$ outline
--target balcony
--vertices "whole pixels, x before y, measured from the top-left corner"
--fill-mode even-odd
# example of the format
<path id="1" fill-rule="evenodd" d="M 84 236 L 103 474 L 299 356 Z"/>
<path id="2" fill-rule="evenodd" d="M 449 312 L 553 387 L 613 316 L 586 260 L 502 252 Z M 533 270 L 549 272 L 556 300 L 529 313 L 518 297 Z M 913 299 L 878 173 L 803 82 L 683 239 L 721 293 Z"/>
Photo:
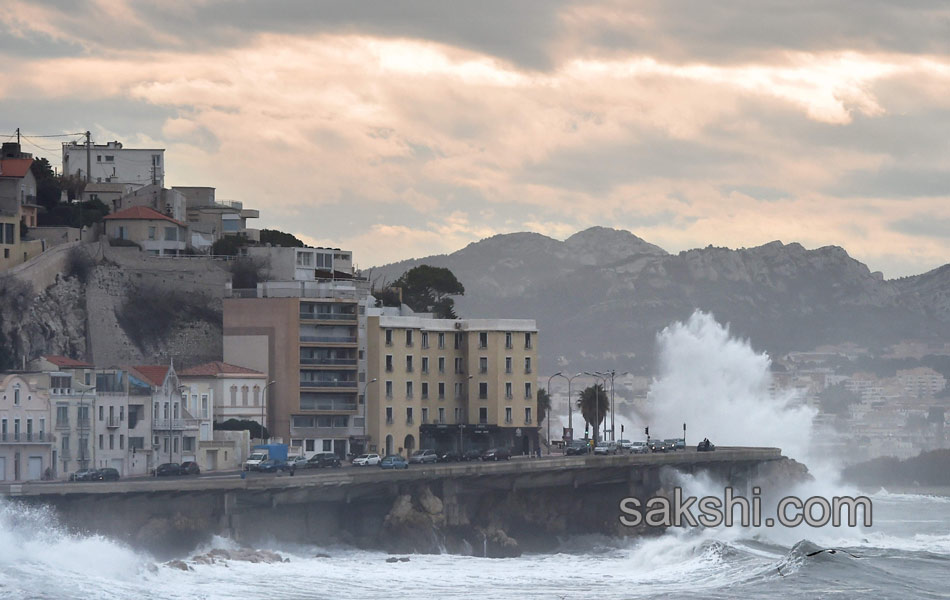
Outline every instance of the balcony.
<path id="1" fill-rule="evenodd" d="M 386 424 L 389 425 L 393 425 L 394 423 L 394 419 L 390 417 L 386 419 Z"/>
<path id="2" fill-rule="evenodd" d="M 55 424 L 55 428 L 58 430 L 66 430 L 70 429 L 70 422 L 68 418 L 63 420 L 58 420 Z"/>
<path id="3" fill-rule="evenodd" d="M 301 312 L 298 317 L 302 320 L 315 320 L 338 321 L 356 321 L 358 316 L 354 313 L 313 313 Z"/>
<path id="4" fill-rule="evenodd" d="M 8 432 L 0 434 L 0 443 L 17 444 L 47 444 L 54 442 L 54 437 L 51 433 L 43 432 L 25 432 L 13 433 Z"/>
<path id="5" fill-rule="evenodd" d="M 354 336 L 317 336 L 301 335 L 299 339 L 301 342 L 310 343 L 347 344 L 356 344 L 358 339 Z"/>
<path id="6" fill-rule="evenodd" d="M 110 429 L 115 429 L 121 427 L 121 420 L 117 417 L 111 416 L 106 418 L 106 427 Z"/>
<path id="7" fill-rule="evenodd" d="M 198 429 L 200 423 L 200 419 L 155 419 L 153 422 L 153 429 L 158 430 L 175 430 Z"/>
<path id="8" fill-rule="evenodd" d="M 312 357 L 300 357 L 300 365 L 317 366 L 357 366 L 357 358 L 334 358 Z"/>
<path id="9" fill-rule="evenodd" d="M 310 402 L 305 405 L 301 402 L 301 410 L 306 411 L 357 411 L 357 403 L 348 403 L 336 401 L 316 401 L 314 402 Z"/>
<path id="10" fill-rule="evenodd" d="M 316 380 L 312 381 L 300 381 L 300 388 L 356 388 L 358 384 L 356 381 L 320 380 Z"/>
<path id="11" fill-rule="evenodd" d="M 524 373 L 527 374 L 531 374 L 532 372 L 532 368 L 530 367 L 525 367 Z"/>

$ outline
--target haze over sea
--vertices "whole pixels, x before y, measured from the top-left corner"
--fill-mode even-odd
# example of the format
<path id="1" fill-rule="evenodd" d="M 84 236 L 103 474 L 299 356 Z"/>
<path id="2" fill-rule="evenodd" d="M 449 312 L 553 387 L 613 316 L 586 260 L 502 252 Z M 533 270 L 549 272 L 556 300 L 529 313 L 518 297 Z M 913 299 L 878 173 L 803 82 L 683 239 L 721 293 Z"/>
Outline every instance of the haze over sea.
<path id="1" fill-rule="evenodd" d="M 68 534 L 45 509 L 25 509 L 6 501 L 0 502 L 0 598 L 376 598 L 393 596 L 443 598 L 655 598 L 950 598 L 950 490 L 928 490 L 931 495 L 874 492 L 872 527 L 672 529 L 652 538 L 626 539 L 586 536 L 564 539 L 548 553 L 503 559 L 450 555 L 411 555 L 409 562 L 388 563 L 386 554 L 345 547 L 290 546 L 274 539 L 267 548 L 280 552 L 290 562 L 261 564 L 232 561 L 210 565 L 190 563 L 188 572 L 165 565 L 146 554 L 101 537 Z M 769 362 L 708 315 L 697 312 L 687 323 L 675 324 L 659 335 L 660 369 L 651 391 L 654 423 L 690 421 L 693 432 L 722 444 L 765 444 L 785 447 L 786 454 L 810 465 L 815 481 L 779 490 L 763 490 L 763 497 L 856 495 L 858 491 L 836 483 L 835 468 L 808 454 L 812 414 L 793 399 L 769 396 Z M 675 476 L 688 495 L 722 495 L 722 483 L 700 476 Z M 234 542 L 219 537 L 193 555 L 214 547 L 233 548 Z M 828 547 L 845 552 L 808 554 Z"/>

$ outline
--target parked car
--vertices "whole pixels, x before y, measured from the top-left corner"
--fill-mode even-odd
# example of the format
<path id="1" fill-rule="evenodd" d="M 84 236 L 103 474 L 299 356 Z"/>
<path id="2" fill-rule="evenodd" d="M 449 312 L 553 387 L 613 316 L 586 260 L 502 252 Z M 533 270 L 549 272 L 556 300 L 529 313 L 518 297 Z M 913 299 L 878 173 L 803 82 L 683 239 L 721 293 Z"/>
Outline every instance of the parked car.
<path id="1" fill-rule="evenodd" d="M 664 444 L 668 450 L 673 451 L 680 449 L 684 449 L 685 445 L 680 446 L 680 440 L 678 439 L 672 438 L 663 440 Z"/>
<path id="2" fill-rule="evenodd" d="M 176 476 L 181 475 L 181 465 L 178 463 L 163 463 L 158 466 L 155 471 L 155 477 L 164 476 Z"/>
<path id="3" fill-rule="evenodd" d="M 644 441 L 636 441 L 631 444 L 629 451 L 633 454 L 638 454 L 649 453 L 650 449 Z"/>
<path id="4" fill-rule="evenodd" d="M 306 456 L 301 455 L 289 458 L 287 461 L 288 466 L 294 469 L 302 469 L 309 468 L 310 465 Z"/>
<path id="5" fill-rule="evenodd" d="M 340 459 L 337 455 L 331 452 L 321 452 L 313 455 L 308 461 L 311 468 L 324 468 L 329 467 L 338 468 L 342 466 Z"/>
<path id="6" fill-rule="evenodd" d="M 257 470 L 266 473 L 276 473 L 280 471 L 290 471 L 290 467 L 288 463 L 281 459 L 269 459 L 260 463 Z"/>
<path id="7" fill-rule="evenodd" d="M 70 474 L 69 479 L 71 481 L 90 481 L 94 478 L 97 473 L 97 469 L 83 469 Z"/>
<path id="8" fill-rule="evenodd" d="M 200 475 L 200 470 L 199 465 L 193 461 L 188 461 L 181 463 L 180 468 L 182 475 Z"/>
<path id="9" fill-rule="evenodd" d="M 508 449 L 504 448 L 491 448 L 483 453 L 481 457 L 482 461 L 489 461 L 510 460 L 510 453 Z"/>
<path id="10" fill-rule="evenodd" d="M 97 470 L 94 475 L 93 480 L 104 481 L 117 481 L 120 477 L 118 470 L 114 468 L 110 468 L 102 468 Z"/>
<path id="11" fill-rule="evenodd" d="M 462 456 L 455 452 L 450 451 L 441 453 L 438 458 L 438 462 L 444 463 L 451 462 L 459 462 L 462 460 Z"/>
<path id="12" fill-rule="evenodd" d="M 616 443 L 609 441 L 602 441 L 598 442 L 594 449 L 594 454 L 599 455 L 606 455 L 617 454 L 618 450 Z"/>
<path id="13" fill-rule="evenodd" d="M 380 455 L 373 453 L 375 454 L 364 454 L 360 455 L 353 459 L 352 464 L 355 466 L 372 466 L 380 464 L 381 459 Z"/>
<path id="14" fill-rule="evenodd" d="M 481 460 L 484 451 L 477 449 L 470 449 L 463 454 L 461 460 L 464 461 L 474 461 Z"/>
<path id="15" fill-rule="evenodd" d="M 619 449 L 623 451 L 628 451 L 631 449 L 633 442 L 630 440 L 624 439 L 620 439 L 622 440 L 617 440 L 617 445 Z"/>
<path id="16" fill-rule="evenodd" d="M 435 450 L 429 449 L 421 449 L 416 451 L 410 456 L 409 461 L 410 464 L 421 464 L 434 463 L 438 461 L 438 455 Z"/>
<path id="17" fill-rule="evenodd" d="M 663 440 L 653 439 L 648 442 L 648 446 L 652 452 L 666 452 L 667 448 Z"/>
<path id="18" fill-rule="evenodd" d="M 708 439 L 704 439 L 703 441 L 699 443 L 697 447 L 697 451 L 701 452 L 708 451 L 715 451 L 715 445 L 711 443 Z"/>
<path id="19" fill-rule="evenodd" d="M 583 455 L 587 454 L 588 450 L 588 443 L 583 440 L 574 440 L 567 444 L 565 451 L 565 455 L 569 456 L 578 455 Z"/>
<path id="20" fill-rule="evenodd" d="M 389 455 L 380 460 L 379 467 L 382 469 L 408 469 L 409 464 L 401 455 Z"/>
<path id="21" fill-rule="evenodd" d="M 681 438 L 675 440 L 675 449 L 680 450 L 685 450 L 686 446 L 686 444 L 685 439 Z"/>

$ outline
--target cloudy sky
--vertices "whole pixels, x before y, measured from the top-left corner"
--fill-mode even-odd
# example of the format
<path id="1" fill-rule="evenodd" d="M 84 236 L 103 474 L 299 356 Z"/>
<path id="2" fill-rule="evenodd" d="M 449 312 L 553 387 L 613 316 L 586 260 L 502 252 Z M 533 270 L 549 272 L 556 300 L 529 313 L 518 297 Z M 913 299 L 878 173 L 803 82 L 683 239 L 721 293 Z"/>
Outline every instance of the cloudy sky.
<path id="1" fill-rule="evenodd" d="M 623 228 L 671 251 L 707 245 L 749 247 L 778 239 L 812 248 L 835 243 L 889 277 L 919 273 L 950 261 L 950 5 L 944 0 L 669 0 L 560 2 L 555 0 L 405 1 L 98 0 L 38 1 L 0 0 L 0 140 L 20 127 L 28 136 L 92 130 L 95 141 L 166 148 L 167 184 L 215 186 L 220 199 L 241 200 L 263 214 L 256 226 L 291 231 L 311 243 L 352 248 L 361 267 L 452 250 L 493 234 L 530 230 L 561 239 L 592 224 Z M 59 139 L 31 137 L 25 149 L 60 166 Z"/>

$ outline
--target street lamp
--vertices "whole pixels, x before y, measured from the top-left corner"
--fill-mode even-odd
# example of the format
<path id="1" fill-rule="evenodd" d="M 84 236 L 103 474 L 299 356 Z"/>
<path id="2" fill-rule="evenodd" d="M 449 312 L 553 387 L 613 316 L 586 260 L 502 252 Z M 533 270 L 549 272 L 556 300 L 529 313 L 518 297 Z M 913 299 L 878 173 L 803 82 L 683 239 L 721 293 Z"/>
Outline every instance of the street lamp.
<path id="1" fill-rule="evenodd" d="M 364 383 L 362 390 L 361 396 L 363 400 L 363 452 L 367 452 L 369 450 L 367 447 L 367 428 L 368 402 L 366 396 L 367 387 L 372 383 L 377 382 L 377 378 L 373 378 L 373 379 Z"/>
<path id="2" fill-rule="evenodd" d="M 276 380 L 272 380 L 266 384 L 264 388 L 262 393 L 261 404 L 261 429 L 260 434 L 262 443 L 267 443 L 264 442 L 265 416 L 265 409 L 267 402 L 267 391 L 270 386 L 276 382 Z M 268 439 L 269 442 L 269 436 Z"/>
<path id="3" fill-rule="evenodd" d="M 573 400 L 572 395 L 572 383 L 573 379 L 581 376 L 584 374 L 579 372 L 572 376 L 568 377 L 562 374 L 560 376 L 568 381 L 569 386 L 568 401 L 568 414 L 569 420 L 568 424 L 568 428 L 569 432 L 570 430 L 571 440 L 573 440 L 572 409 L 572 404 Z"/>
<path id="4" fill-rule="evenodd" d="M 599 374 L 605 377 L 609 376 L 610 382 L 610 425 L 611 441 L 615 441 L 615 408 L 614 399 L 615 395 L 614 392 L 616 371 L 612 369 L 610 370 Z M 621 372 L 621 377 L 629 374 L 629 372 Z M 605 387 L 606 385 L 606 378 L 605 380 Z"/>
<path id="5" fill-rule="evenodd" d="M 551 380 L 555 377 L 562 376 L 562 373 L 559 371 L 553 375 L 548 378 L 547 385 L 547 394 L 549 406 L 548 410 L 548 414 L 546 415 L 547 425 L 547 453 L 550 457 L 551 451 L 551 438 L 550 434 L 551 414 L 551 403 L 550 388 Z"/>

